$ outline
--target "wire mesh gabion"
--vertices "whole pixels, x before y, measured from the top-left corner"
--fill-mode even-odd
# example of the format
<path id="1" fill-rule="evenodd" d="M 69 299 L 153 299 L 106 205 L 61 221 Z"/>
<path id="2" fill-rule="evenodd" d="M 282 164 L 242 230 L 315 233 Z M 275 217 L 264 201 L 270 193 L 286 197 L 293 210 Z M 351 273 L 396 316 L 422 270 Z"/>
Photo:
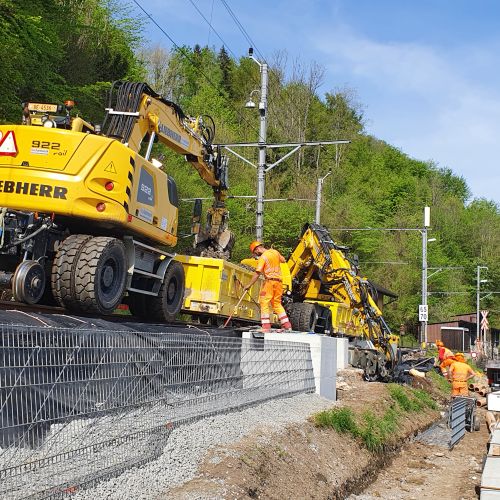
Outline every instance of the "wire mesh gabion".
<path id="1" fill-rule="evenodd" d="M 64 497 L 79 488 L 117 474 L 128 468 L 139 466 L 160 455 L 173 428 L 189 421 L 217 413 L 230 411 L 271 399 L 315 390 L 310 350 L 308 344 L 217 336 L 203 331 L 195 333 L 144 333 L 81 329 L 41 328 L 0 325 L 0 497 L 9 499 Z"/>

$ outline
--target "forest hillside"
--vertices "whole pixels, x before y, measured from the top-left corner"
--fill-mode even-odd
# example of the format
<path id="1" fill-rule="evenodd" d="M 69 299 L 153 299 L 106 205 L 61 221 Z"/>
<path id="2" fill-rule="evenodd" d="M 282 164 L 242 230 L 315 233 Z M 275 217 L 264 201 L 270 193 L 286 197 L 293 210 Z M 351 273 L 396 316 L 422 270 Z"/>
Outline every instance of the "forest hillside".
<path id="1" fill-rule="evenodd" d="M 472 199 L 466 181 L 453 173 L 453 166 L 415 159 L 382 140 L 366 133 L 362 97 L 349 87 L 323 89 L 323 68 L 317 63 L 292 59 L 283 51 L 269 60 L 270 70 L 268 141 L 276 143 L 342 139 L 352 141 L 349 145 L 305 148 L 277 166 L 266 175 L 266 199 L 288 199 L 265 203 L 264 238 L 285 254 L 292 249 L 304 223 L 314 220 L 316 179 L 332 172 L 324 183 L 321 219 L 338 242 L 349 246 L 358 255 L 363 275 L 398 294 L 399 299 L 385 309 L 389 324 L 397 330 L 403 324 L 408 331 L 415 331 L 421 294 L 422 237 L 419 231 L 385 231 L 381 228 L 420 228 L 423 223 L 423 207 L 431 206 L 431 225 L 428 264 L 432 268 L 447 268 L 429 278 L 429 321 L 447 320 L 451 315 L 476 311 L 476 265 L 488 266 L 486 290 L 495 292 L 481 300 L 481 309 L 490 309 L 493 326 L 500 327 L 500 207 L 488 199 Z M 231 56 L 224 47 L 180 47 L 170 50 L 149 45 L 143 34 L 141 23 L 119 4 L 108 0 L 0 0 L 0 33 L 5 57 L 0 58 L 0 122 L 18 123 L 21 117 L 21 102 L 26 99 L 53 102 L 75 99 L 79 113 L 98 124 L 103 119 L 106 93 L 112 81 L 122 79 L 147 81 L 153 89 L 179 104 L 188 115 L 210 115 L 216 124 L 216 143 L 254 142 L 258 140 L 259 111 L 245 109 L 244 104 L 260 83 L 259 67 L 248 58 Z M 237 197 L 256 195 L 256 169 L 232 155 L 230 159 L 230 224 L 237 237 L 234 260 L 246 257 L 248 244 L 253 238 L 255 223 L 255 199 Z M 165 169 L 175 178 L 181 198 L 210 197 L 211 191 L 183 159 L 157 145 L 153 154 L 164 156 Z M 180 232 L 187 237 L 180 239 L 179 251 L 189 246 L 191 201 L 181 202 Z M 268 164 L 284 156 L 289 149 L 269 149 Z M 247 148 L 243 153 L 256 164 L 257 148 Z"/>

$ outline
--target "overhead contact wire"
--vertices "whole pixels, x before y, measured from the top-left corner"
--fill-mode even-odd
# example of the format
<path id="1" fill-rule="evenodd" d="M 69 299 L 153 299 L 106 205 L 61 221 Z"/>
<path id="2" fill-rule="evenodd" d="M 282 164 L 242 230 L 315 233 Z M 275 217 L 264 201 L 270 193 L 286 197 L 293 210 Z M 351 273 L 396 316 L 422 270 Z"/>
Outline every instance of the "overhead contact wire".
<path id="1" fill-rule="evenodd" d="M 235 54 L 213 26 L 211 22 L 206 18 L 202 12 L 194 2 L 193 0 L 189 0 L 190 2 L 199 14 L 204 20 L 208 25 L 210 28 L 216 35 L 222 43 L 224 47 L 226 47 L 234 58 L 237 59 L 237 57 Z"/>
<path id="2" fill-rule="evenodd" d="M 137 0 L 132 0 L 137 6 L 148 18 L 168 39 L 179 52 L 190 62 L 192 66 L 196 68 L 199 72 L 214 89 L 218 92 L 220 96 L 227 100 L 227 95 L 202 71 L 191 57 L 184 48 L 180 47 L 170 35 L 166 32 L 164 28 L 157 23 L 154 19 L 144 8 Z M 249 126 L 250 130 L 258 131 L 249 124 L 247 119 L 238 111 L 239 117 Z"/>

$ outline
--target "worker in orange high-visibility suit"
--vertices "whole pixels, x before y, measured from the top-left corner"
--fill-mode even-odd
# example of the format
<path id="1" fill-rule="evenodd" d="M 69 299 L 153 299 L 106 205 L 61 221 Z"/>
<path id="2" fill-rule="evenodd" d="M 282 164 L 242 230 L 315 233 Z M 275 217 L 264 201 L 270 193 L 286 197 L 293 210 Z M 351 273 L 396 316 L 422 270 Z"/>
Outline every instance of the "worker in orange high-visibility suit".
<path id="1" fill-rule="evenodd" d="M 276 249 L 267 249 L 260 241 L 255 241 L 250 244 L 250 250 L 254 256 L 258 257 L 256 270 L 245 290 L 248 290 L 259 278 L 262 274 L 265 280 L 260 291 L 259 302 L 261 310 L 261 317 L 262 331 L 269 332 L 271 328 L 271 319 L 270 321 L 271 307 L 277 315 L 283 328 L 287 330 L 291 330 L 291 324 L 283 306 L 281 302 L 283 288 L 280 264 L 285 262 L 284 258 Z"/>
<path id="2" fill-rule="evenodd" d="M 434 366 L 439 366 L 439 369 L 442 375 L 446 377 L 447 375 L 447 371 L 451 363 L 446 361 L 454 356 L 452 351 L 444 346 L 444 344 L 441 340 L 436 341 L 436 345 L 438 348 L 438 356 Z"/>
<path id="3" fill-rule="evenodd" d="M 456 360 L 455 356 L 450 356 L 443 360 L 443 361 L 440 365 L 440 369 L 442 374 L 445 378 L 449 379 L 449 368 Z"/>
<path id="4" fill-rule="evenodd" d="M 445 347 L 444 343 L 439 340 L 435 343 L 438 348 L 438 359 L 441 364 L 446 358 L 453 356 L 453 352 L 449 349 Z"/>
<path id="5" fill-rule="evenodd" d="M 475 372 L 465 361 L 464 355 L 461 353 L 456 353 L 455 356 L 456 361 L 450 365 L 449 372 L 449 379 L 452 384 L 452 396 L 468 396 L 468 381 L 475 376 Z"/>

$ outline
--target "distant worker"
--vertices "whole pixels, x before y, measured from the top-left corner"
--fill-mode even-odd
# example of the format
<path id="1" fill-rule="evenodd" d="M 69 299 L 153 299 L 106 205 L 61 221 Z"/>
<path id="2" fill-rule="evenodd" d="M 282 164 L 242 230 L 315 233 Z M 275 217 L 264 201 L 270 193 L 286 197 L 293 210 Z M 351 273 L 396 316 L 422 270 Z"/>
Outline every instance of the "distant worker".
<path id="1" fill-rule="evenodd" d="M 446 358 L 453 356 L 453 352 L 449 349 L 445 347 L 444 343 L 440 340 L 439 340 L 435 343 L 438 348 L 438 359 L 441 364 Z"/>
<path id="2" fill-rule="evenodd" d="M 435 363 L 435 367 L 439 367 L 439 370 L 443 376 L 447 377 L 447 371 L 450 365 L 454 355 L 452 351 L 444 346 L 444 343 L 440 340 L 436 340 L 436 346 L 438 349 L 438 356 Z M 450 359 L 450 362 L 445 360 Z"/>
<path id="3" fill-rule="evenodd" d="M 449 379 L 449 369 L 452 364 L 456 361 L 456 357 L 454 356 L 450 356 L 445 359 L 442 362 L 439 366 L 441 373 L 445 378 Z"/>
<path id="4" fill-rule="evenodd" d="M 468 396 L 468 381 L 476 376 L 474 371 L 465 361 L 464 355 L 461 353 L 456 353 L 455 356 L 456 361 L 451 364 L 449 370 L 449 379 L 452 384 L 452 396 Z"/>
<path id="5" fill-rule="evenodd" d="M 245 291 L 250 289 L 262 274 L 265 280 L 260 291 L 259 302 L 261 310 L 261 316 L 262 330 L 268 333 L 271 329 L 271 322 L 270 317 L 271 311 L 271 307 L 277 315 L 283 328 L 287 330 L 291 330 L 291 324 L 283 306 L 281 301 L 283 290 L 281 269 L 280 264 L 285 262 L 284 258 L 276 249 L 267 249 L 260 241 L 253 241 L 250 245 L 250 250 L 254 256 L 258 257 L 256 270 L 251 279 L 250 283 L 244 287 Z"/>

